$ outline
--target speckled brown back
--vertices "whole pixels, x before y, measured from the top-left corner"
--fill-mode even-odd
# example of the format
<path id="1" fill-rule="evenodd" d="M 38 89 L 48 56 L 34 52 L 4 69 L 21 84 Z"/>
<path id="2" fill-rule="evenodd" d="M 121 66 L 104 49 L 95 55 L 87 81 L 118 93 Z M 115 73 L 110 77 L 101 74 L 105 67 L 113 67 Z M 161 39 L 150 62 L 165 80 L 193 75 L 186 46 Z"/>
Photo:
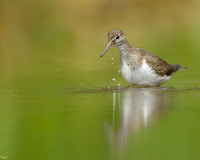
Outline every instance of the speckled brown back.
<path id="1" fill-rule="evenodd" d="M 171 65 L 169 64 L 165 61 L 159 57 L 153 54 L 142 49 L 140 49 L 140 52 L 142 56 L 146 61 L 147 64 L 151 67 L 152 67 L 153 70 L 155 70 L 155 72 L 161 76 L 167 75 L 168 76 L 172 75 L 174 73 L 180 69 L 181 67 L 181 65 Z"/>

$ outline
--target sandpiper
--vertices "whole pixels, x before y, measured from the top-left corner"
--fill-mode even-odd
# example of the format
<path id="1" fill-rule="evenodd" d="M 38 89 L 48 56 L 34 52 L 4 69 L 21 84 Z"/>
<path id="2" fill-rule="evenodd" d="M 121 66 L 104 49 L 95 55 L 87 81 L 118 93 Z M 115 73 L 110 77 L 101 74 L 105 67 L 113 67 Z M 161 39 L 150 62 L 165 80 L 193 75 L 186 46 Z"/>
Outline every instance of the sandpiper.
<path id="1" fill-rule="evenodd" d="M 187 67 L 182 67 L 181 65 L 177 64 L 171 65 L 169 64 L 159 57 L 143 49 L 131 46 L 126 39 L 124 34 L 121 30 L 117 29 L 115 29 L 109 32 L 107 37 L 109 41 L 108 45 L 107 46 L 103 52 L 100 57 L 102 57 L 108 50 L 111 46 L 118 47 L 118 48 L 120 52 L 120 69 L 123 76 L 131 85 L 136 85 L 155 86 L 159 86 L 163 84 L 169 80 L 171 75 L 180 70 L 185 70 L 189 68 Z"/>

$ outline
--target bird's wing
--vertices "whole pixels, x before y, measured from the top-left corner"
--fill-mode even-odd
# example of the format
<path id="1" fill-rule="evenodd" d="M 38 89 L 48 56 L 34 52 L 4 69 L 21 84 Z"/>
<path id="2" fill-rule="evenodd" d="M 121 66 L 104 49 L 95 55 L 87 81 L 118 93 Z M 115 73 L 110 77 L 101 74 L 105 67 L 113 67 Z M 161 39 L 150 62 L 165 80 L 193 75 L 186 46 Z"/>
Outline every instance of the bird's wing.
<path id="1" fill-rule="evenodd" d="M 153 70 L 155 70 L 155 72 L 161 76 L 167 75 L 168 76 L 169 76 L 178 70 L 175 68 L 177 67 L 173 67 L 175 66 L 169 64 L 165 61 L 159 57 L 149 52 L 145 51 L 141 53 L 143 54 L 143 56 L 145 59 L 147 64 L 151 67 L 152 67 Z"/>

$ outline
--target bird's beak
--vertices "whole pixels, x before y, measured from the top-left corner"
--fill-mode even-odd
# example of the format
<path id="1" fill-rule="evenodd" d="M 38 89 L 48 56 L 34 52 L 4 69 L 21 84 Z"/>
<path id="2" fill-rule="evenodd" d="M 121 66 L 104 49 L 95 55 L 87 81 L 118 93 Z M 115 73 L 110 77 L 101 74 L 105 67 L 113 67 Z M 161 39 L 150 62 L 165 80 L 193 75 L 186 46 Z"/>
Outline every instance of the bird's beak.
<path id="1" fill-rule="evenodd" d="M 111 46 L 112 46 L 111 41 L 110 41 L 107 46 L 103 52 L 100 56 L 100 58 L 108 51 Z"/>

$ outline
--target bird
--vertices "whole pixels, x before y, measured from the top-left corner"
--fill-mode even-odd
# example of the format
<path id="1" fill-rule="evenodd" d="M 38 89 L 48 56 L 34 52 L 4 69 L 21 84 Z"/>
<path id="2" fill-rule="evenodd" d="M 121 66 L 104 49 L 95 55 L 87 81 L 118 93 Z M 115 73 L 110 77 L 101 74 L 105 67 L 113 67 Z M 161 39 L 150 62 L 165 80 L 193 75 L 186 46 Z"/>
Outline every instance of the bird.
<path id="1" fill-rule="evenodd" d="M 103 52 L 100 56 L 101 57 L 108 51 L 111 46 L 116 47 L 119 49 L 120 55 L 119 66 L 120 64 L 120 70 L 123 76 L 130 85 L 157 87 L 158 87 L 168 81 L 173 74 L 180 70 L 186 70 L 189 68 L 187 67 L 183 67 L 179 64 L 172 64 L 174 65 L 169 64 L 165 61 L 159 57 L 143 49 L 131 46 L 127 40 L 122 30 L 118 29 L 115 29 L 109 32 L 107 37 L 109 42 L 107 46 Z"/>

